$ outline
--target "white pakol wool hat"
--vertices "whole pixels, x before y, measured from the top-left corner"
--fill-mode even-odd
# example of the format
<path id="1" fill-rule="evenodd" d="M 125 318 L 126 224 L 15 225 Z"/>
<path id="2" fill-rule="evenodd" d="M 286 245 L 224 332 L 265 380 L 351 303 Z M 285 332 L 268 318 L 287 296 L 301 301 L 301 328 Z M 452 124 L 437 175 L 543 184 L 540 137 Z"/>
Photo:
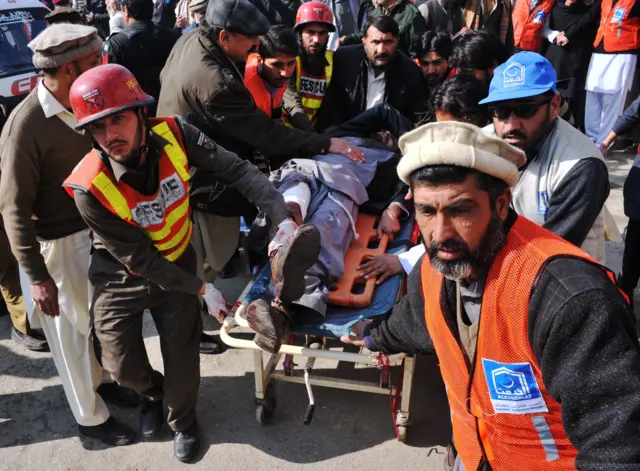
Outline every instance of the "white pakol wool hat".
<path id="1" fill-rule="evenodd" d="M 423 167 L 438 165 L 452 165 L 471 168 L 503 180 L 511 187 L 517 183 L 519 177 L 518 168 L 524 165 L 526 161 L 525 153 L 502 139 L 485 134 L 480 128 L 470 124 L 453 121 L 446 121 L 426 124 L 402 136 L 399 143 L 403 156 L 397 167 L 399 178 L 409 185 L 411 173 Z"/>

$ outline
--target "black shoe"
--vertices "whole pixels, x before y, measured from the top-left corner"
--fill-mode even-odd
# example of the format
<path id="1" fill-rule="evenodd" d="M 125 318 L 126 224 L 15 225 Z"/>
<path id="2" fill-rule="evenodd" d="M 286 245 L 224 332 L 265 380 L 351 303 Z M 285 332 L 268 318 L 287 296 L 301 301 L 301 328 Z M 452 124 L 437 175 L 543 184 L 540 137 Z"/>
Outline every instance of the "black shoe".
<path id="1" fill-rule="evenodd" d="M 103 383 L 97 388 L 97 392 L 102 397 L 104 401 L 119 407 L 126 408 L 136 408 L 140 403 L 141 398 L 134 390 L 121 386 L 114 382 L 110 383 Z"/>
<path id="2" fill-rule="evenodd" d="M 201 333 L 200 346 L 199 350 L 201 354 L 208 354 L 215 355 L 223 353 L 224 349 L 218 340 L 214 337 L 205 333 Z"/>
<path id="3" fill-rule="evenodd" d="M 233 265 L 233 258 L 217 273 L 217 277 L 221 278 L 222 279 L 229 279 L 235 277 L 237 273 Z"/>
<path id="4" fill-rule="evenodd" d="M 24 334 L 16 329 L 15 327 L 12 327 L 11 334 L 11 339 L 18 343 L 24 347 L 32 351 L 43 352 L 49 351 L 49 347 L 46 339 L 39 337 L 41 336 L 34 332 L 29 332 L 29 334 Z"/>
<path id="5" fill-rule="evenodd" d="M 281 308 L 276 307 L 263 299 L 257 299 L 248 306 L 246 315 L 246 319 L 251 329 L 257 333 L 253 341 L 262 349 L 270 353 L 277 353 L 282 343 L 288 332 L 288 328 L 290 323 L 290 316 Z"/>
<path id="6" fill-rule="evenodd" d="M 142 397 L 140 415 L 140 427 L 142 435 L 146 438 L 152 438 L 158 433 L 164 421 L 163 401 L 151 401 Z"/>
<path id="7" fill-rule="evenodd" d="M 110 417 L 107 421 L 102 424 L 95 426 L 84 426 L 78 425 L 78 429 L 81 436 L 93 438 L 111 446 L 122 446 L 131 444 L 136 441 L 136 434 L 134 430 Z"/>
<path id="8" fill-rule="evenodd" d="M 197 423 L 195 423 L 184 431 L 174 432 L 174 437 L 173 441 L 174 447 L 174 455 L 180 462 L 188 462 L 194 459 L 199 450 L 200 442 L 199 432 Z"/>

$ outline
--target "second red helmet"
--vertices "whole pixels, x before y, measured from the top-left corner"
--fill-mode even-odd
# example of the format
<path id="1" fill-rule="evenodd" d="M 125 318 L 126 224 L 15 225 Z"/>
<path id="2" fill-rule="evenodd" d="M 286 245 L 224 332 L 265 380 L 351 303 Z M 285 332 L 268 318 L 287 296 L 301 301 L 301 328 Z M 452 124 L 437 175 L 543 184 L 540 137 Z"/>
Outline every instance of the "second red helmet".
<path id="1" fill-rule="evenodd" d="M 294 30 L 297 32 L 307 24 L 312 23 L 319 23 L 327 25 L 330 32 L 334 32 L 336 28 L 333 22 L 333 15 L 331 9 L 324 3 L 316 1 L 304 3 L 298 8 Z"/>

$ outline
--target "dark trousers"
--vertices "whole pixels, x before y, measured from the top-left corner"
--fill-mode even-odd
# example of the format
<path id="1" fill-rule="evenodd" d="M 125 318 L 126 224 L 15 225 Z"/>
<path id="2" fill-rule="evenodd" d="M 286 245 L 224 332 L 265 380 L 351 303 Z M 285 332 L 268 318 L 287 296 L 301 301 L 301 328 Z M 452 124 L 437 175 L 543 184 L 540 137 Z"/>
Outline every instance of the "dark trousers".
<path id="1" fill-rule="evenodd" d="M 623 258 L 622 274 L 619 280 L 620 289 L 627 294 L 633 305 L 633 292 L 637 285 L 640 278 L 640 220 L 634 219 L 630 219 L 626 231 L 625 246 Z"/>
<path id="2" fill-rule="evenodd" d="M 92 257 L 89 273 L 90 280 L 94 287 L 93 310 L 95 332 L 101 344 L 103 366 L 119 384 L 134 390 L 142 396 L 152 400 L 163 400 L 169 409 L 168 420 L 169 426 L 176 431 L 185 430 L 193 424 L 200 380 L 199 342 L 202 331 L 199 302 L 196 295 L 174 291 L 166 291 L 142 277 L 129 274 L 121 264 L 96 250 Z M 164 377 L 152 368 L 149 362 L 142 335 L 143 312 L 147 308 L 150 312 L 159 335 L 164 367 Z M 195 274 L 196 263 L 194 250 L 190 247 L 177 263 Z"/>

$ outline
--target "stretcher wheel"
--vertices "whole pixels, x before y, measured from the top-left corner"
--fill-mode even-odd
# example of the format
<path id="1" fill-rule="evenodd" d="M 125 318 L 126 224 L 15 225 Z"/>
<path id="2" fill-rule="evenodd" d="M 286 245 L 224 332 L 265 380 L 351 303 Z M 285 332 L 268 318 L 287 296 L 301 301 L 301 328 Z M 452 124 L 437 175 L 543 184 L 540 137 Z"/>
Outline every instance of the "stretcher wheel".
<path id="1" fill-rule="evenodd" d="M 277 401 L 275 392 L 275 388 L 270 384 L 265 391 L 265 395 L 264 399 L 257 399 L 256 414 L 256 420 L 259 424 L 264 425 L 270 421 L 275 411 L 277 405 Z"/>
<path id="2" fill-rule="evenodd" d="M 407 427 L 402 425 L 398 425 L 400 426 L 397 426 L 397 440 L 402 443 L 406 442 L 407 431 Z"/>

